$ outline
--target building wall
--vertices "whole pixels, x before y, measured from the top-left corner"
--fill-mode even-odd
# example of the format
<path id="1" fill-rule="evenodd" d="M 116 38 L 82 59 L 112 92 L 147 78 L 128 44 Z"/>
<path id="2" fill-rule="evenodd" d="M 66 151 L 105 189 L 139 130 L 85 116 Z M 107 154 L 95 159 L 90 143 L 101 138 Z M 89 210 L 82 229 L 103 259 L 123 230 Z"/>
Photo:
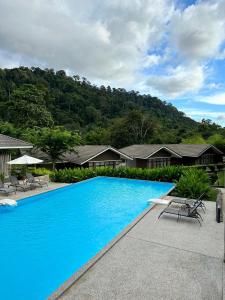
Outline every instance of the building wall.
<path id="1" fill-rule="evenodd" d="M 217 163 L 224 161 L 222 159 L 223 155 L 219 154 L 216 153 L 213 148 L 211 148 L 209 149 L 203 153 L 200 157 L 196 158 L 195 159 L 195 164 L 208 164 L 206 163 L 210 164 Z"/>
<path id="2" fill-rule="evenodd" d="M 180 158 L 176 157 L 172 157 L 171 160 L 171 165 L 191 165 L 195 164 L 195 158 L 189 157 L 184 157 Z"/>
<path id="3" fill-rule="evenodd" d="M 90 163 L 92 161 L 105 161 L 116 160 L 120 160 L 120 155 L 110 150 L 107 151 L 97 156 L 91 160 L 90 159 Z"/>
<path id="4" fill-rule="evenodd" d="M 132 159 L 134 160 L 125 160 L 126 165 L 127 167 L 131 167 L 135 168 L 136 166 L 136 159 Z"/>
<path id="5" fill-rule="evenodd" d="M 10 166 L 6 163 L 11 160 L 11 154 L 6 151 L 0 151 L 0 173 L 4 173 L 5 176 L 9 175 Z"/>
<path id="6" fill-rule="evenodd" d="M 104 165 L 113 167 L 117 166 L 121 159 L 120 155 L 110 150 L 107 150 L 107 151 L 95 157 L 82 165 L 78 165 L 74 163 L 57 163 L 57 169 L 61 169 L 67 167 L 67 168 L 84 167 L 84 168 L 89 167 L 104 166 Z"/>
<path id="7" fill-rule="evenodd" d="M 156 157 L 171 157 L 171 153 L 163 149 L 159 151 L 152 155 L 151 158 Z"/>
<path id="8" fill-rule="evenodd" d="M 150 159 L 153 158 L 170 158 L 170 165 L 191 165 L 200 164 L 204 165 L 216 163 L 222 163 L 223 161 L 222 159 L 223 155 L 219 154 L 217 154 L 213 148 L 211 148 L 206 151 L 199 157 L 198 158 L 194 157 L 183 157 L 181 158 L 177 157 L 173 157 L 170 153 L 163 149 L 152 155 Z M 152 163 L 148 163 L 148 160 L 140 159 L 134 159 L 133 161 L 127 160 L 126 161 L 126 166 L 130 167 L 145 168 L 149 168 L 151 164 Z"/>
<path id="9" fill-rule="evenodd" d="M 144 159 L 136 159 L 136 167 L 139 168 L 147 168 L 148 166 L 148 160 Z"/>
<path id="10" fill-rule="evenodd" d="M 176 165 L 178 164 L 189 165 L 201 164 L 204 165 L 216 163 L 222 163 L 222 159 L 223 155 L 215 153 L 216 152 L 212 149 L 209 149 L 203 153 L 200 157 L 182 157 L 181 159 L 177 158 L 172 158 L 171 163 L 171 164 Z M 207 155 L 211 156 L 207 159 Z"/>

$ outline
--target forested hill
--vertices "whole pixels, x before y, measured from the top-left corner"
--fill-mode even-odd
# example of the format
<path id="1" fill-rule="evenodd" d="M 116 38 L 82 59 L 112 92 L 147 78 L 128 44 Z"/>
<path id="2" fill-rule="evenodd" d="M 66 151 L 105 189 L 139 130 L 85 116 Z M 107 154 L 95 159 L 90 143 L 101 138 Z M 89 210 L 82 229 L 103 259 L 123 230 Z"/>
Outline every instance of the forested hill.
<path id="1" fill-rule="evenodd" d="M 207 133 L 204 126 L 207 125 L 208 135 L 215 133 L 218 130 L 223 133 L 223 128 L 206 121 L 207 124 L 200 124 L 187 117 L 173 106 L 157 98 L 150 95 L 141 95 L 135 91 L 127 91 L 121 88 L 117 89 L 103 86 L 99 87 L 91 84 L 87 79 L 76 76 L 70 77 L 62 70 L 56 72 L 51 69 L 30 68 L 21 67 L 13 69 L 0 69 L 0 132 L 4 128 L 16 129 L 17 135 L 24 129 L 36 127 L 45 127 L 62 126 L 68 130 L 80 132 L 84 143 L 95 143 L 110 144 L 119 147 L 135 143 L 177 143 L 192 134 L 202 131 L 203 135 Z"/>

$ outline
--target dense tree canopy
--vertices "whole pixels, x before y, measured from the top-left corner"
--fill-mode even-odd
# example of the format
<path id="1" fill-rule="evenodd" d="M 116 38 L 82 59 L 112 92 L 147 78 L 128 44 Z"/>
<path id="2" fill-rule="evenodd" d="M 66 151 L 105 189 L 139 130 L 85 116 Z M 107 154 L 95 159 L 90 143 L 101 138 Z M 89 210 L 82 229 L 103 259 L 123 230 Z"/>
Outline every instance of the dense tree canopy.
<path id="1" fill-rule="evenodd" d="M 141 95 L 135 91 L 127 91 L 122 88 L 114 88 L 102 86 L 98 87 L 92 84 L 85 78 L 81 78 L 77 75 L 69 77 L 62 69 L 56 72 L 51 69 L 30 68 L 22 67 L 13 69 L 0 69 L 0 132 L 17 137 L 28 138 L 29 132 L 33 133 L 41 128 L 52 128 L 58 126 L 65 130 L 73 132 L 80 132 L 82 139 L 81 143 L 98 144 L 109 144 L 120 147 L 135 143 L 179 143 L 186 140 L 200 142 L 207 140 L 213 135 L 218 134 L 224 139 L 225 135 L 225 129 L 209 120 L 204 120 L 199 123 L 187 117 L 170 104 L 150 95 Z M 212 140 L 218 143 L 218 137 Z"/>
<path id="2" fill-rule="evenodd" d="M 5 107 L 2 108 L 7 112 L 6 116 L 7 120 L 15 124 L 20 127 L 26 128 L 36 126 L 44 127 L 45 126 L 49 126 L 49 127 L 53 125 L 53 120 L 51 114 L 46 107 L 45 99 L 44 99 L 46 91 L 39 89 L 33 85 L 29 84 L 24 84 L 19 87 L 14 89 L 8 101 L 5 102 Z"/>

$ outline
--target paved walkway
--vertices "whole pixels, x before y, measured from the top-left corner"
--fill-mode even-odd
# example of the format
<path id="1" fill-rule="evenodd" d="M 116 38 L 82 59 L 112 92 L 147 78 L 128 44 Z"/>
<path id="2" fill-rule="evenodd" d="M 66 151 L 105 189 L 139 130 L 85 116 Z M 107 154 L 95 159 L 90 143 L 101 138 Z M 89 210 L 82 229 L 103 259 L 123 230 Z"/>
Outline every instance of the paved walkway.
<path id="1" fill-rule="evenodd" d="M 169 300 L 182 300 L 186 299 L 195 300 L 219 300 L 223 299 L 223 250 L 224 236 L 223 223 L 217 224 L 215 221 L 215 203 L 211 202 L 206 202 L 207 214 L 202 214 L 205 219 L 201 228 L 198 223 L 193 220 L 182 220 L 177 223 L 173 217 L 169 216 L 164 216 L 158 221 L 157 217 L 164 206 L 158 204 L 118 242 L 88 271 L 59 299 L 66 300 L 71 299 L 88 300 L 104 300 L 108 299 L 113 300 L 127 300 L 150 299 L 158 300 L 162 299 Z"/>
<path id="2" fill-rule="evenodd" d="M 48 191 L 53 190 L 67 185 L 69 185 L 65 183 L 61 183 L 49 182 L 47 188 L 46 186 L 30 190 L 25 192 L 21 191 L 17 191 L 16 194 L 13 193 L 7 196 L 3 194 L 5 193 L 0 193 L 0 199 L 4 199 L 5 198 L 17 200 L 23 199 L 23 198 L 32 196 L 38 194 Z"/>

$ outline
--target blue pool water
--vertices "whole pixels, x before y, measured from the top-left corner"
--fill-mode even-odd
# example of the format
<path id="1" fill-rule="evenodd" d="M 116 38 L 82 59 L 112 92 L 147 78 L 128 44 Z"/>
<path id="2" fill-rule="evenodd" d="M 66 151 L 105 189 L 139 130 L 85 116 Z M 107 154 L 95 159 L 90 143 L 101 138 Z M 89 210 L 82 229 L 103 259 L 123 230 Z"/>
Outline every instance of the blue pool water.
<path id="1" fill-rule="evenodd" d="M 0 208 L 0 298 L 4 300 L 28 300 L 45 299 L 75 272 L 95 255 L 130 223 L 148 206 L 147 202 L 148 198 L 155 198 L 167 193 L 173 186 L 172 184 L 146 181 L 104 177 L 98 177 L 93 179 L 21 200 L 16 208 L 10 209 Z"/>

